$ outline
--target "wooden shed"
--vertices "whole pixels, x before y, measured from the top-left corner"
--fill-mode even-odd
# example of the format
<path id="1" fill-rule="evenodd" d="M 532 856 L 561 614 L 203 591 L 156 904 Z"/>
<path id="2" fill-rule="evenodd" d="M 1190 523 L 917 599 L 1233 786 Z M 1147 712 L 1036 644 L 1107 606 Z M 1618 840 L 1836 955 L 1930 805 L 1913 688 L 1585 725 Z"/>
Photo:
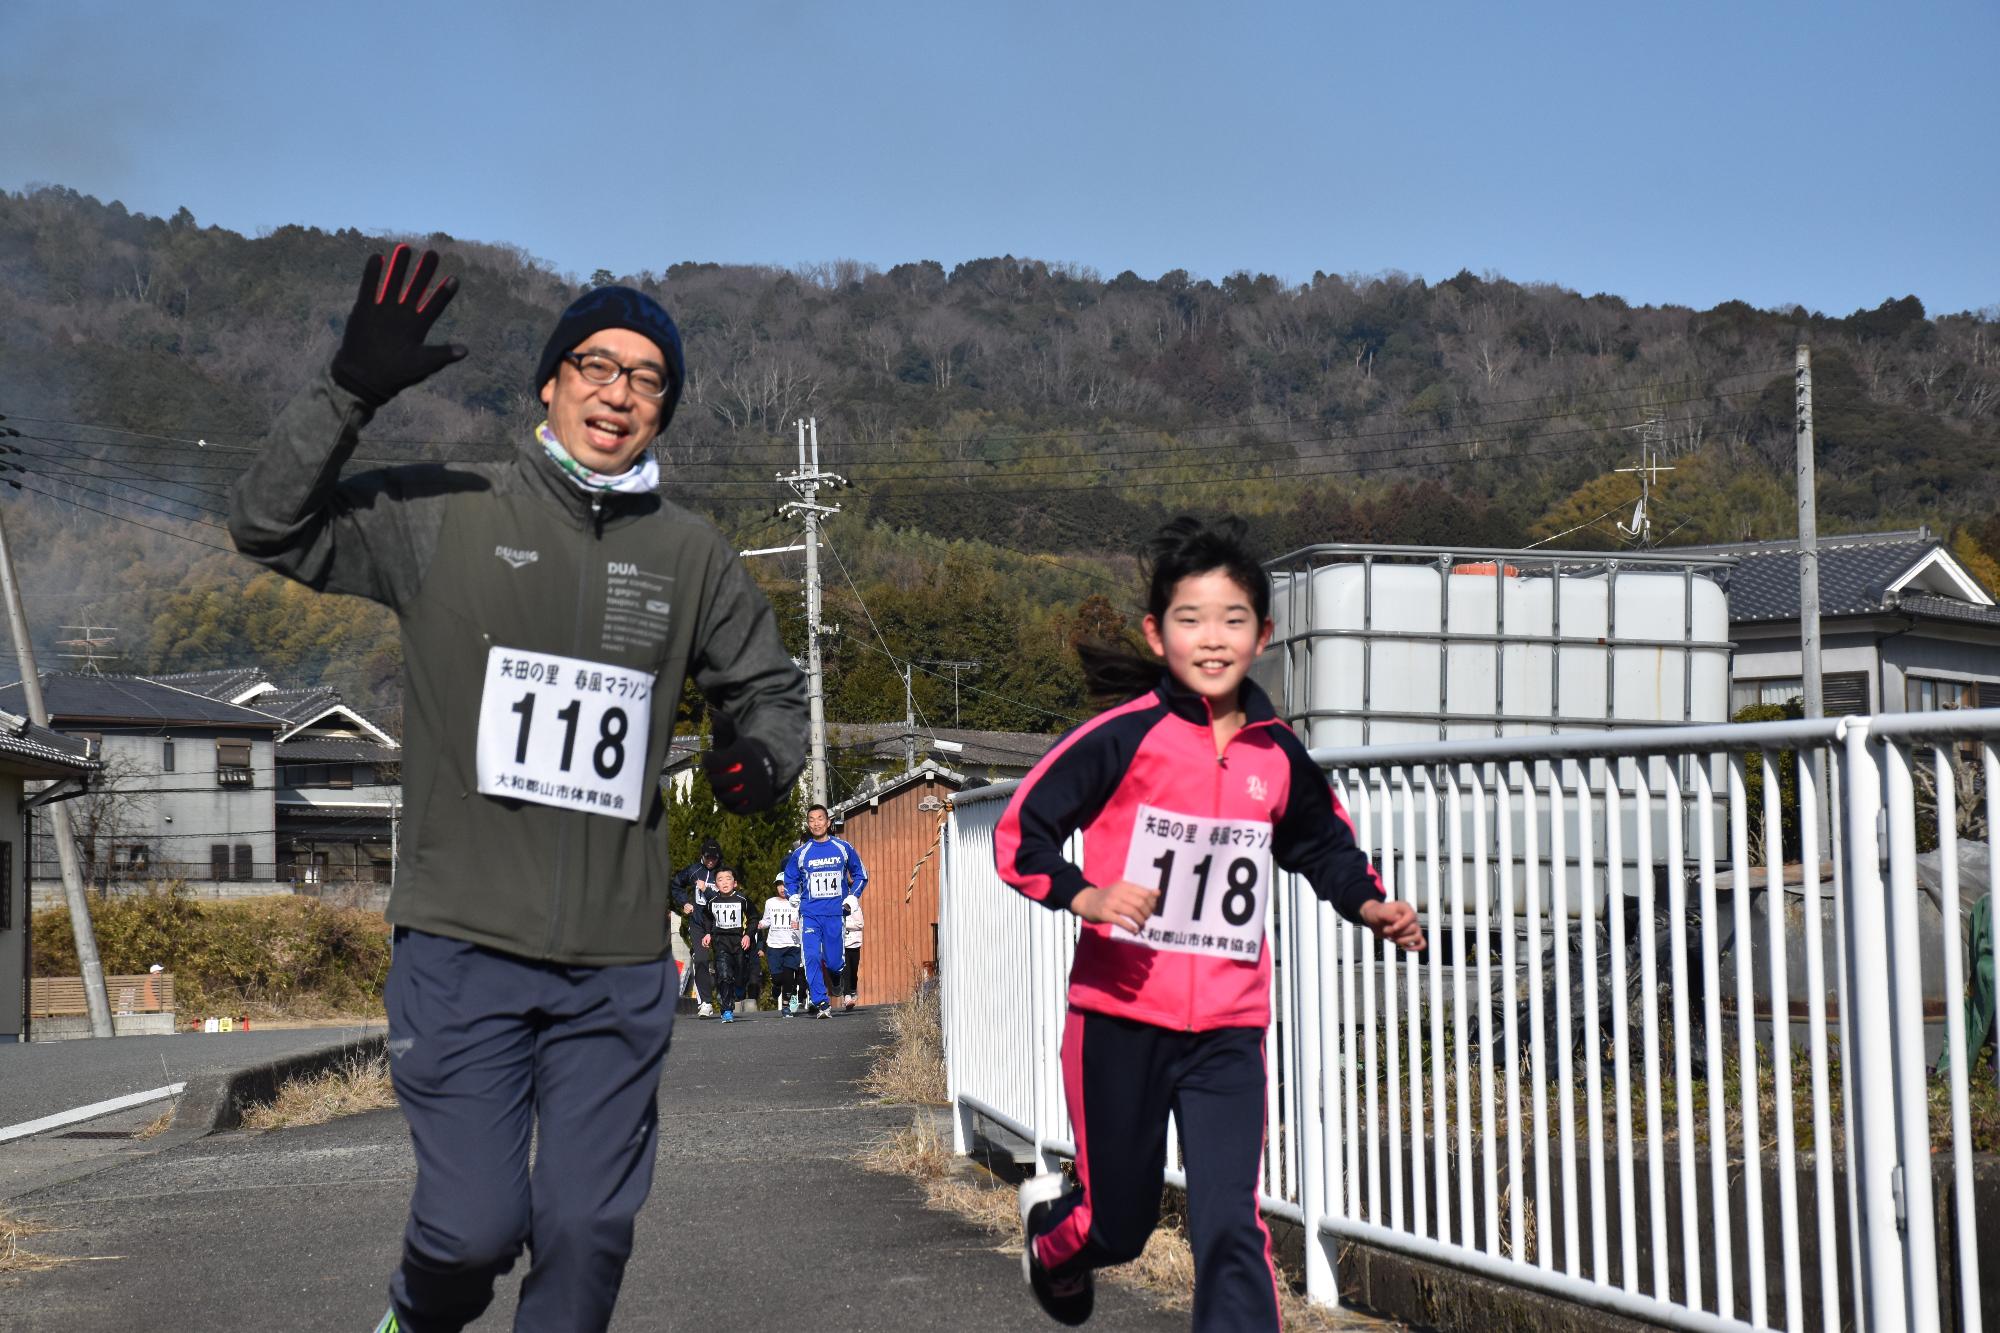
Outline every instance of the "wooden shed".
<path id="1" fill-rule="evenodd" d="M 862 902 L 865 918 L 858 1001 L 863 1004 L 895 1003 L 910 997 L 924 980 L 936 976 L 939 893 L 939 844 L 948 797 L 965 784 L 961 775 L 934 764 L 887 777 L 833 809 L 843 837 L 855 847 L 870 878 Z"/>

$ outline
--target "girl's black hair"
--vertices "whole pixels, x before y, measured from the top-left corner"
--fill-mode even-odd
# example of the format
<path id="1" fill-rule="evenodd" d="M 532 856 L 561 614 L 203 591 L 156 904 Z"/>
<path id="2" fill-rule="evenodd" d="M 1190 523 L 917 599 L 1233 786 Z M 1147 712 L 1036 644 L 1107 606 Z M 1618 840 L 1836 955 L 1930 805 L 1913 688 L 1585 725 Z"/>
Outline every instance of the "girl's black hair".
<path id="1" fill-rule="evenodd" d="M 1174 591 L 1183 579 L 1216 571 L 1223 572 L 1248 593 L 1260 624 L 1270 617 L 1271 582 L 1247 536 L 1248 523 L 1231 515 L 1206 523 L 1192 516 L 1181 516 L 1166 523 L 1148 543 L 1141 562 L 1148 580 L 1147 613 L 1163 623 Z M 1133 651 L 1130 646 L 1080 640 L 1076 647 L 1092 700 L 1107 705 L 1121 703 L 1146 693 L 1157 684 L 1165 665 L 1150 655 Z"/>

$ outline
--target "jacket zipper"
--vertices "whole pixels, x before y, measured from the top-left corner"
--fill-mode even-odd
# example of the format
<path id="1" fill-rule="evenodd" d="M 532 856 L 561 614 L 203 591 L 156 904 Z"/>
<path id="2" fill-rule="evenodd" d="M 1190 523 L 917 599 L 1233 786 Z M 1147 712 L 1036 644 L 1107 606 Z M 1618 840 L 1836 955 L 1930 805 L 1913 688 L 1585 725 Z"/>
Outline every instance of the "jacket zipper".
<path id="1" fill-rule="evenodd" d="M 575 822 L 587 817 L 576 811 L 563 811 L 558 829 L 555 870 L 552 888 L 552 898 L 548 953 L 554 955 L 560 937 L 563 896 L 563 875 L 570 830 Z M 573 624 L 572 657 L 582 657 L 584 617 L 594 551 L 588 551 L 579 566 L 578 594 Z M 601 543 L 603 531 L 603 495 L 593 495 L 591 502 L 591 523 L 596 542 Z"/>
<path id="2" fill-rule="evenodd" d="M 1222 814 L 1223 792 L 1222 787 L 1223 777 L 1227 769 L 1227 750 L 1236 740 L 1249 731 L 1269 725 L 1267 721 L 1252 722 L 1247 719 L 1215 755 L 1215 763 L 1210 767 L 1213 778 L 1210 811 L 1211 816 L 1219 819 Z M 1184 1030 L 1192 1033 L 1195 1029 L 1195 955 L 1186 955 L 1187 983 L 1184 989 L 1187 997 Z M 1203 703 L 1209 719 L 1203 733 L 1209 750 L 1214 750 L 1214 720 L 1212 703 L 1204 696 Z"/>

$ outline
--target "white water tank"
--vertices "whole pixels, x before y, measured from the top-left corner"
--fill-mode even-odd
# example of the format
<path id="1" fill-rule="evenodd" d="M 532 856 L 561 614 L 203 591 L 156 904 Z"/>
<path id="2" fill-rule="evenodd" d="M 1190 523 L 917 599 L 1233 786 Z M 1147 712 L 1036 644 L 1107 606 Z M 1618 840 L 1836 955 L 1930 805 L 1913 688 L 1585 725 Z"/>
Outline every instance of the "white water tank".
<path id="1" fill-rule="evenodd" d="M 1699 562 L 1681 562 L 1651 554 L 1623 558 L 1521 552 L 1472 558 L 1413 548 L 1320 547 L 1274 562 L 1273 639 L 1255 674 L 1312 747 L 1448 740 L 1726 720 L 1728 703 L 1728 614 L 1725 594 Z"/>

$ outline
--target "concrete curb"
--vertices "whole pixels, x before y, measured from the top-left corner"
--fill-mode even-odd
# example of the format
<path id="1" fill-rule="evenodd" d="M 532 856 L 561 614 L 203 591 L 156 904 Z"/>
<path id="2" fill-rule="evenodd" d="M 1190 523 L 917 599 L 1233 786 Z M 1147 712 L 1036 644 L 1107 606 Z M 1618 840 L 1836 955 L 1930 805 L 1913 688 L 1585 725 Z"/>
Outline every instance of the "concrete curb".
<path id="1" fill-rule="evenodd" d="M 191 1081 L 176 1103 L 171 1126 L 146 1146 L 157 1151 L 241 1127 L 245 1109 L 272 1100 L 281 1086 L 291 1079 L 318 1074 L 354 1061 L 369 1061 L 385 1054 L 387 1033 L 378 1033 L 299 1052 L 228 1073 L 206 1075 Z"/>

